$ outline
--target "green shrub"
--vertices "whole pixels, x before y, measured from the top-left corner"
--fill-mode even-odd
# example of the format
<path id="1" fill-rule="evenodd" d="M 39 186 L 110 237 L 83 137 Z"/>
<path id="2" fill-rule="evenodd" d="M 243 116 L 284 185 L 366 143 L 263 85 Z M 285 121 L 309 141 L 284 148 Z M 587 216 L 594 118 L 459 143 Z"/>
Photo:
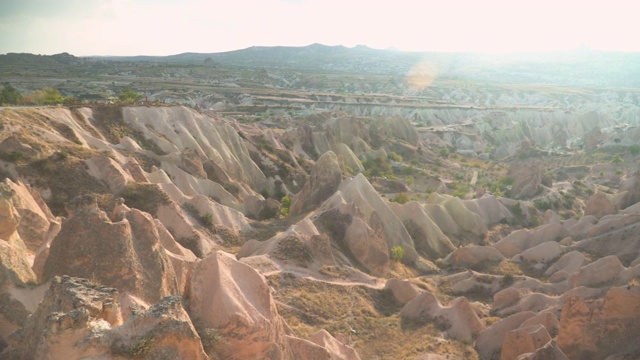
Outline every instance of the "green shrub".
<path id="1" fill-rule="evenodd" d="M 366 160 L 361 163 L 365 169 L 364 175 L 368 177 L 389 177 L 393 175 L 391 167 L 387 160 L 383 158 L 374 158 L 376 159 Z"/>
<path id="2" fill-rule="evenodd" d="M 281 205 L 280 214 L 284 217 L 288 216 L 290 212 L 290 208 L 292 199 L 287 195 L 285 195 L 280 201 Z"/>
<path id="3" fill-rule="evenodd" d="M 401 162 L 403 159 L 401 155 L 397 154 L 397 153 L 392 151 L 391 153 L 390 151 L 389 158 L 392 160 L 397 162 Z"/>
<path id="4" fill-rule="evenodd" d="M 391 248 L 391 253 L 392 259 L 397 260 L 395 261 L 400 261 L 403 259 L 405 252 L 404 248 L 402 246 L 398 245 Z"/>
<path id="5" fill-rule="evenodd" d="M 619 163 L 623 162 L 623 159 L 618 155 L 616 155 L 612 158 L 611 163 Z"/>
<path id="6" fill-rule="evenodd" d="M 405 192 L 397 194 L 394 198 L 393 197 L 390 201 L 402 204 L 408 203 L 407 202 L 410 200 Z"/>
<path id="7" fill-rule="evenodd" d="M 25 157 L 24 153 L 15 151 L 10 151 L 12 152 L 0 152 L 0 159 L 1 159 L 8 162 L 15 163 L 19 162 L 21 160 Z"/>
<path id="8" fill-rule="evenodd" d="M 640 145 L 632 145 L 630 146 L 629 147 L 629 151 L 632 155 L 636 155 L 640 154 Z"/>
<path id="9" fill-rule="evenodd" d="M 213 218 L 211 213 L 208 212 L 206 213 L 200 217 L 200 221 L 204 226 L 209 227 L 213 226 Z"/>
<path id="10" fill-rule="evenodd" d="M 118 99 L 123 103 L 128 104 L 134 103 L 144 97 L 144 95 L 137 93 L 134 91 L 129 87 L 125 87 L 121 92 L 117 94 Z"/>

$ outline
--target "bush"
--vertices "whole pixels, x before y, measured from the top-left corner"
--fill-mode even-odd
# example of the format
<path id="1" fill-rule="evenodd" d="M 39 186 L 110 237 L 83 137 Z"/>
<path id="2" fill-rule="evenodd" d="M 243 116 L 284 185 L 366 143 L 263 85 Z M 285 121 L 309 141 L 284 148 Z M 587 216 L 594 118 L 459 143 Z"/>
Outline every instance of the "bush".
<path id="1" fill-rule="evenodd" d="M 392 259 L 397 260 L 395 261 L 400 261 L 403 259 L 405 252 L 404 248 L 402 246 L 398 245 L 391 248 L 391 253 Z"/>
<path id="2" fill-rule="evenodd" d="M 389 158 L 392 160 L 398 162 L 402 162 L 403 159 L 401 155 L 397 154 L 397 153 L 392 151 L 391 153 L 390 151 Z"/>
<path id="3" fill-rule="evenodd" d="M 409 199 L 406 193 L 403 192 L 398 194 L 392 199 L 390 201 L 402 204 L 408 203 Z"/>
<path id="4" fill-rule="evenodd" d="M 22 98 L 21 94 L 14 88 L 10 84 L 5 83 L 1 92 L 0 90 L 0 104 L 13 105 L 18 104 Z"/>
<path id="5" fill-rule="evenodd" d="M 632 145 L 630 146 L 629 147 L 629 151 L 632 155 L 636 155 L 640 154 L 640 145 Z"/>
<path id="6" fill-rule="evenodd" d="M 65 100 L 64 96 L 61 95 L 58 90 L 51 88 L 43 88 L 43 89 L 36 91 L 33 95 L 34 102 L 38 105 L 55 105 L 63 103 Z"/>
<path id="7" fill-rule="evenodd" d="M 290 212 L 291 201 L 292 199 L 287 195 L 286 195 L 280 200 L 281 206 L 280 212 L 283 217 L 284 217 L 288 216 Z"/>
<path id="8" fill-rule="evenodd" d="M 623 159 L 618 155 L 616 155 L 612 158 L 611 163 L 619 163 L 623 162 Z"/>
<path id="9" fill-rule="evenodd" d="M 361 163 L 365 169 L 364 175 L 368 177 L 389 177 L 393 175 L 393 173 L 390 164 L 383 158 L 374 158 L 376 159 L 366 160 Z"/>
<path id="10" fill-rule="evenodd" d="M 119 98 L 120 102 L 129 104 L 134 103 L 144 97 L 142 94 L 137 93 L 130 88 L 129 87 L 125 87 L 121 92 L 117 94 L 118 100 Z"/>
<path id="11" fill-rule="evenodd" d="M 206 213 L 200 217 L 200 221 L 204 226 L 209 227 L 213 226 L 213 218 L 211 213 L 208 212 Z"/>

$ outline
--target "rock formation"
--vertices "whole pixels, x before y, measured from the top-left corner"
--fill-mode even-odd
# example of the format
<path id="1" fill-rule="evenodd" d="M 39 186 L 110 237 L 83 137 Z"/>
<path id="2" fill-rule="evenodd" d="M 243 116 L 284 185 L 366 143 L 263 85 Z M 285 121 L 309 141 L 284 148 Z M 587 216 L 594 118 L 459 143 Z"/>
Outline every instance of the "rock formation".
<path id="1" fill-rule="evenodd" d="M 292 201 L 290 211 L 292 215 L 299 214 L 308 211 L 317 207 L 325 200 L 331 196 L 337 189 L 342 179 L 340 168 L 335 153 L 330 151 L 325 153 L 319 158 L 314 167 L 309 178 L 302 189 L 301 192 L 295 195 Z"/>
<path id="2" fill-rule="evenodd" d="M 101 284 L 116 288 L 122 292 L 129 292 L 150 303 L 155 303 L 165 296 L 178 293 L 178 286 L 172 265 L 159 241 L 159 234 L 153 218 L 149 214 L 133 209 L 125 214 L 123 220 L 112 223 L 105 213 L 98 209 L 95 196 L 87 195 L 75 198 L 68 205 L 69 218 L 63 222 L 61 230 L 52 242 L 48 257 L 45 264 L 43 277 L 47 280 L 62 275 L 90 278 Z"/>

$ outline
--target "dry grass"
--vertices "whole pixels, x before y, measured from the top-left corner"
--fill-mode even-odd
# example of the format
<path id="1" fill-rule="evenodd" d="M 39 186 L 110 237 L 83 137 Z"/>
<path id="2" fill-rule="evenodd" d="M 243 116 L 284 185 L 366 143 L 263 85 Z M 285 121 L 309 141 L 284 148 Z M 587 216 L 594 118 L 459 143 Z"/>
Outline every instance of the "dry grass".
<path id="1" fill-rule="evenodd" d="M 280 313 L 298 336 L 305 338 L 321 329 L 325 329 L 333 335 L 344 338 L 346 342 L 357 350 L 362 359 L 413 359 L 422 353 L 455 354 L 466 359 L 477 359 L 477 355 L 471 344 L 456 340 L 446 340 L 441 338 L 441 334 L 434 323 L 429 323 L 415 327 L 404 327 L 398 314 L 402 306 L 395 302 L 390 292 L 382 289 L 375 289 L 365 286 L 348 286 L 297 278 L 290 274 L 283 274 L 269 278 L 270 283 L 277 290 L 275 294 Z"/>

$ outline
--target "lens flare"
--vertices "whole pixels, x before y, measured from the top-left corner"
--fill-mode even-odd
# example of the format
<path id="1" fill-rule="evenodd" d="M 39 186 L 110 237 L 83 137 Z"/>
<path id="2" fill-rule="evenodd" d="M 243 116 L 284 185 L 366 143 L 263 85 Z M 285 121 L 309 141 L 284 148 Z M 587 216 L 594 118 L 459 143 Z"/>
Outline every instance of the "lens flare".
<path id="1" fill-rule="evenodd" d="M 429 86 L 433 83 L 437 76 L 437 68 L 431 62 L 422 61 L 414 66 L 407 74 L 407 83 L 411 86 L 419 89 L 423 89 Z"/>

